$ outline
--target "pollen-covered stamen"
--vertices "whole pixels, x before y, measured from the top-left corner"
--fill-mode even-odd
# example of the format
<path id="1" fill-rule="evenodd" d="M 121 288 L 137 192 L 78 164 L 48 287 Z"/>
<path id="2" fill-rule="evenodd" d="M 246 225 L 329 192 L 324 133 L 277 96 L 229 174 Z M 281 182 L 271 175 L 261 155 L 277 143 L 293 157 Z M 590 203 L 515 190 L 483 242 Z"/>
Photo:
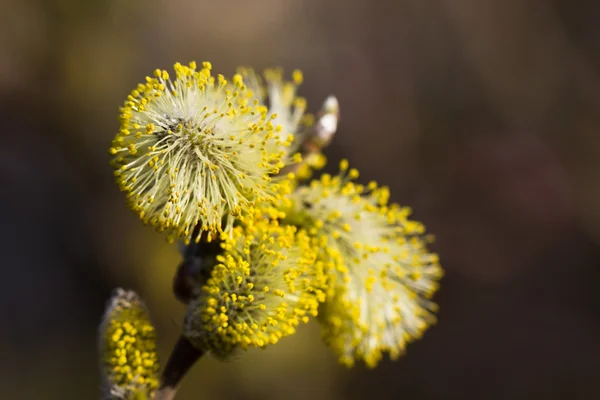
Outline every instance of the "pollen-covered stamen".
<path id="1" fill-rule="evenodd" d="M 228 357 L 235 348 L 263 347 L 277 343 L 279 339 L 294 333 L 299 322 L 307 322 L 310 316 L 317 315 L 318 303 L 324 301 L 324 289 L 325 279 L 322 269 L 314 267 L 315 253 L 310 246 L 310 239 L 305 233 L 291 226 L 279 226 L 276 222 L 258 218 L 256 223 L 235 227 L 231 237 L 224 237 L 224 254 L 218 258 L 219 264 L 213 269 L 211 277 L 203 288 L 203 294 L 189 306 L 184 331 L 185 336 L 197 347 L 221 357 Z"/>
<path id="2" fill-rule="evenodd" d="M 363 359 L 368 366 L 374 366 L 386 351 L 394 358 L 401 354 L 407 342 L 421 336 L 426 327 L 435 322 L 434 312 L 437 306 L 429 299 L 437 289 L 442 272 L 436 255 L 428 252 L 422 224 L 408 219 L 410 209 L 388 204 L 389 190 L 371 181 L 366 187 L 353 182 L 358 176 L 358 171 L 349 168 L 346 160 L 340 164 L 341 174 L 334 177 L 326 174 L 306 187 L 300 187 L 292 193 L 291 200 L 286 206 L 286 222 L 307 228 L 315 245 L 321 248 L 318 258 L 327 268 L 330 288 L 322 317 L 324 325 L 324 338 L 346 364 L 351 365 L 355 359 Z"/>
<path id="3" fill-rule="evenodd" d="M 131 93 L 121 110 L 121 128 L 110 151 L 114 156 L 115 173 L 120 187 L 128 193 L 131 206 L 144 221 L 174 236 L 190 239 L 195 225 L 214 236 L 218 232 L 231 230 L 235 218 L 244 212 L 249 213 L 255 201 L 273 201 L 278 193 L 277 185 L 271 184 L 269 175 L 276 173 L 288 143 L 277 140 L 274 126 L 266 108 L 243 94 L 248 90 L 238 74 L 230 84 L 222 75 L 211 77 L 210 64 L 205 62 L 202 69 L 197 72 L 195 62 L 189 66 L 175 65 L 176 78 L 172 80 L 167 72 L 158 70 Z"/>

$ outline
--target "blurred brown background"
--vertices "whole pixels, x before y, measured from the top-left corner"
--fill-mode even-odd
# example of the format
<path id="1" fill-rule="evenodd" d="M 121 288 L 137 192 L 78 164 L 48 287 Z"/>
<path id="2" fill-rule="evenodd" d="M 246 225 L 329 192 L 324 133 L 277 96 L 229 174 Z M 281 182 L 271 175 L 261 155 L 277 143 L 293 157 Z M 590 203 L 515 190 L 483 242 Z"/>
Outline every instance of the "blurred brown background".
<path id="1" fill-rule="evenodd" d="M 384 362 L 375 370 L 341 368 L 319 340 L 318 326 L 312 324 L 268 351 L 254 351 L 238 361 L 224 364 L 210 359 L 202 360 L 184 382 L 179 399 L 600 399 L 600 290 L 600 3 L 593 1 L 462 0 L 212 0 L 0 0 L 0 177 L 4 183 L 0 200 L 2 226 L 0 257 L 0 399 L 96 399 L 99 385 L 96 356 L 96 329 L 110 290 L 118 285 L 138 290 L 147 300 L 159 330 L 161 354 L 165 360 L 180 326 L 183 309 L 170 295 L 171 278 L 179 259 L 177 251 L 129 212 L 114 182 L 106 153 L 117 127 L 118 108 L 133 86 L 155 68 L 169 68 L 175 62 L 211 60 L 215 70 L 230 75 L 237 65 L 299 67 L 306 73 L 301 93 L 315 112 L 327 94 L 337 94 L 342 112 L 338 135 L 328 151 L 333 168 L 342 156 L 361 170 L 363 181 L 374 179 L 391 187 L 393 201 L 411 205 L 437 239 L 435 246 L 448 273 L 436 298 L 441 305 L 440 322 L 398 362 Z"/>

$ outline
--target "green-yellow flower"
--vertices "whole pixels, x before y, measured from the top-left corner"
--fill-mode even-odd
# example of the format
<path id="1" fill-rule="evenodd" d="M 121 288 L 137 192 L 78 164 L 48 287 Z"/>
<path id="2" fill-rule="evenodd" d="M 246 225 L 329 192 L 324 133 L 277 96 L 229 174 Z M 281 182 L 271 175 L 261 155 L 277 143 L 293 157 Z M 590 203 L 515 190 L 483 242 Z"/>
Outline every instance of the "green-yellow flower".
<path id="1" fill-rule="evenodd" d="M 357 360 L 362 360 L 369 366 L 375 366 L 386 351 L 393 359 L 402 353 L 407 342 L 420 337 L 427 326 L 435 322 L 434 313 L 438 307 L 429 299 L 438 288 L 438 281 L 442 274 L 437 255 L 428 252 L 422 224 L 408 219 L 410 210 L 388 202 L 389 191 L 373 182 L 366 187 L 352 182 L 359 175 L 355 169 L 349 170 L 345 159 L 341 164 L 342 173 L 335 177 L 325 174 L 307 186 L 298 187 L 292 194 L 287 208 L 285 221 L 308 229 L 319 252 L 318 259 L 323 262 L 329 279 L 329 291 L 320 319 L 324 326 L 323 335 L 326 342 L 338 355 L 342 364 L 351 365 Z"/>
<path id="2" fill-rule="evenodd" d="M 294 333 L 299 322 L 307 322 L 310 316 L 316 316 L 319 303 L 325 299 L 323 288 L 325 278 L 323 272 L 315 262 L 316 252 L 311 248 L 310 239 L 305 232 L 292 226 L 280 226 L 277 222 L 257 216 L 255 220 L 234 228 L 231 236 L 223 235 L 223 254 L 218 257 L 218 261 L 198 298 L 190 303 L 184 327 L 184 336 L 195 346 L 204 351 L 209 351 L 219 358 L 226 358 L 237 348 L 264 347 Z"/>
<path id="3" fill-rule="evenodd" d="M 100 330 L 100 349 L 105 395 L 107 399 L 122 399 L 127 400 L 150 399 L 159 385 L 158 371 L 159 365 L 156 349 L 156 336 L 145 306 L 135 292 L 118 289 L 107 307 Z"/>
<path id="4" fill-rule="evenodd" d="M 175 77 L 171 78 L 167 71 L 158 70 L 131 92 L 121 109 L 121 126 L 110 150 L 119 186 L 128 196 L 131 208 L 146 222 L 167 233 L 170 238 L 200 239 L 196 232 L 208 231 L 210 236 L 215 237 L 222 231 L 230 231 L 236 218 L 241 214 L 248 213 L 256 201 L 273 201 L 277 196 L 277 185 L 271 183 L 271 175 L 276 174 L 284 165 L 281 160 L 287 154 L 286 147 L 291 145 L 291 141 L 281 136 L 273 121 L 278 118 L 255 98 L 238 73 L 229 83 L 222 75 L 212 76 L 210 63 L 205 62 L 199 71 L 193 61 L 187 66 L 175 64 Z"/>
<path id="5" fill-rule="evenodd" d="M 306 106 L 306 100 L 302 97 L 297 96 L 297 91 L 303 80 L 303 73 L 298 70 L 293 71 L 291 81 L 283 80 L 283 71 L 279 68 L 266 69 L 263 74 L 265 80 L 250 68 L 240 67 L 238 71 L 252 95 L 261 105 L 268 105 L 268 115 L 273 118 L 273 123 L 278 127 L 280 131 L 292 144 L 287 150 L 284 162 L 287 164 L 292 161 L 292 155 L 297 151 L 314 120 L 313 115 L 305 114 Z"/>
<path id="6" fill-rule="evenodd" d="M 286 165 L 296 164 L 296 176 L 300 179 L 308 179 L 311 175 L 313 169 L 320 169 L 324 166 L 326 159 L 321 150 L 328 145 L 336 132 L 339 113 L 339 105 L 337 99 L 333 96 L 329 96 L 324 103 L 316 121 L 314 115 L 306 113 L 306 99 L 297 95 L 298 89 L 304 80 L 302 72 L 298 70 L 293 71 L 291 81 L 284 80 L 282 68 L 274 68 L 266 69 L 261 77 L 252 68 L 239 68 L 238 72 L 243 78 L 254 98 L 258 100 L 260 104 L 269 105 L 269 116 L 275 116 L 273 122 L 293 144 L 288 148 L 283 161 Z"/>

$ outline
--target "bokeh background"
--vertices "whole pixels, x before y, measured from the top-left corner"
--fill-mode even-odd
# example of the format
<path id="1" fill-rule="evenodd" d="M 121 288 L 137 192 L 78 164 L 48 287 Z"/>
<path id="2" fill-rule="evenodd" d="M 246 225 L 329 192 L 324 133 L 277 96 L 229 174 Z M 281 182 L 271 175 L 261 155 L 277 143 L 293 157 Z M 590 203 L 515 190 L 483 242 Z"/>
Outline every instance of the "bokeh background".
<path id="1" fill-rule="evenodd" d="M 107 149 L 118 127 L 117 112 L 128 92 L 155 68 L 169 68 L 175 62 L 211 60 L 215 70 L 230 75 L 237 66 L 301 68 L 306 76 L 301 92 L 315 112 L 328 94 L 337 94 L 342 107 L 338 134 L 327 152 L 334 170 L 340 157 L 348 157 L 365 182 L 374 179 L 391 187 L 393 200 L 413 207 L 415 214 L 437 238 L 434 246 L 447 272 L 436 300 L 440 303 L 439 322 L 397 362 L 384 362 L 376 369 L 344 369 L 320 342 L 318 326 L 310 324 L 268 351 L 253 351 L 234 363 L 203 359 L 183 383 L 178 399 L 600 399 L 600 122 L 600 4 L 594 1 L 460 0 L 88 0 L 0 0 L 0 176 L 2 180 L 0 254 L 0 399 L 96 399 L 99 387 L 95 334 L 108 295 L 118 286 L 136 289 L 147 300 L 160 336 L 160 352 L 164 361 L 177 336 L 184 308 L 171 297 L 171 278 L 180 259 L 177 251 L 129 212 L 113 180 Z"/>

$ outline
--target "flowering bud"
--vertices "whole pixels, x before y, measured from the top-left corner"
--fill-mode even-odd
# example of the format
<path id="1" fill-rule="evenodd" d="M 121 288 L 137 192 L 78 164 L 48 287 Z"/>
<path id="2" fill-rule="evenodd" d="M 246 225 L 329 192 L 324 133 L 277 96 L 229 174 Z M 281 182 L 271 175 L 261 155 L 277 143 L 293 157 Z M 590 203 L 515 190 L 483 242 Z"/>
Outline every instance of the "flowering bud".
<path id="1" fill-rule="evenodd" d="M 270 176 L 277 173 L 290 142 L 280 137 L 265 106 L 253 99 L 241 77 L 237 74 L 230 84 L 222 75 L 212 76 L 210 63 L 205 62 L 199 71 L 194 62 L 187 66 L 175 64 L 175 75 L 172 79 L 167 71 L 158 70 L 130 93 L 121 109 L 119 131 L 110 150 L 119 187 L 126 193 L 131 207 L 143 221 L 167 233 L 170 240 L 180 236 L 187 242 L 193 239 L 199 240 L 201 233 L 206 231 L 209 239 L 231 230 L 237 217 L 249 214 L 257 201 L 275 201 L 278 191 Z"/>
<path id="2" fill-rule="evenodd" d="M 223 254 L 217 257 L 219 263 L 213 268 L 211 276 L 202 289 L 201 295 L 189 304 L 184 329 L 184 336 L 195 346 L 204 351 L 208 351 L 220 358 L 227 358 L 238 348 L 258 347 L 263 348 L 270 344 L 275 344 L 283 337 L 293 334 L 299 322 L 308 322 L 310 316 L 316 316 L 319 303 L 325 300 L 323 271 L 315 263 L 315 252 L 311 247 L 310 239 L 304 231 L 299 231 L 293 226 L 280 226 L 277 222 L 258 217 L 254 222 L 233 228 L 231 237 L 223 236 Z"/>
<path id="3" fill-rule="evenodd" d="M 159 364 L 156 349 L 156 337 L 154 328 L 151 323 L 145 306 L 135 292 L 117 289 L 112 297 L 104 315 L 99 334 L 100 338 L 99 346 L 104 384 L 105 399 L 115 399 L 134 400 L 151 399 L 159 384 L 158 372 Z"/>
<path id="4" fill-rule="evenodd" d="M 438 287 L 438 281 L 442 274 L 437 255 L 427 252 L 423 224 L 408 219 L 410 210 L 388 202 L 389 190 L 372 182 L 365 187 L 353 182 L 359 175 L 357 170 L 348 168 L 348 161 L 342 160 L 340 175 L 333 177 L 327 174 L 305 186 L 298 187 L 291 195 L 284 221 L 305 228 L 313 238 L 313 246 L 319 249 L 318 258 L 323 263 L 328 276 L 329 289 L 327 299 L 319 318 L 323 325 L 323 339 L 338 355 L 342 363 L 351 365 L 357 360 L 362 360 L 369 366 L 375 366 L 381 358 L 383 352 L 387 352 L 394 358 L 402 353 L 407 342 L 420 337 L 425 329 L 436 320 L 433 313 L 438 307 L 430 299 Z"/>

